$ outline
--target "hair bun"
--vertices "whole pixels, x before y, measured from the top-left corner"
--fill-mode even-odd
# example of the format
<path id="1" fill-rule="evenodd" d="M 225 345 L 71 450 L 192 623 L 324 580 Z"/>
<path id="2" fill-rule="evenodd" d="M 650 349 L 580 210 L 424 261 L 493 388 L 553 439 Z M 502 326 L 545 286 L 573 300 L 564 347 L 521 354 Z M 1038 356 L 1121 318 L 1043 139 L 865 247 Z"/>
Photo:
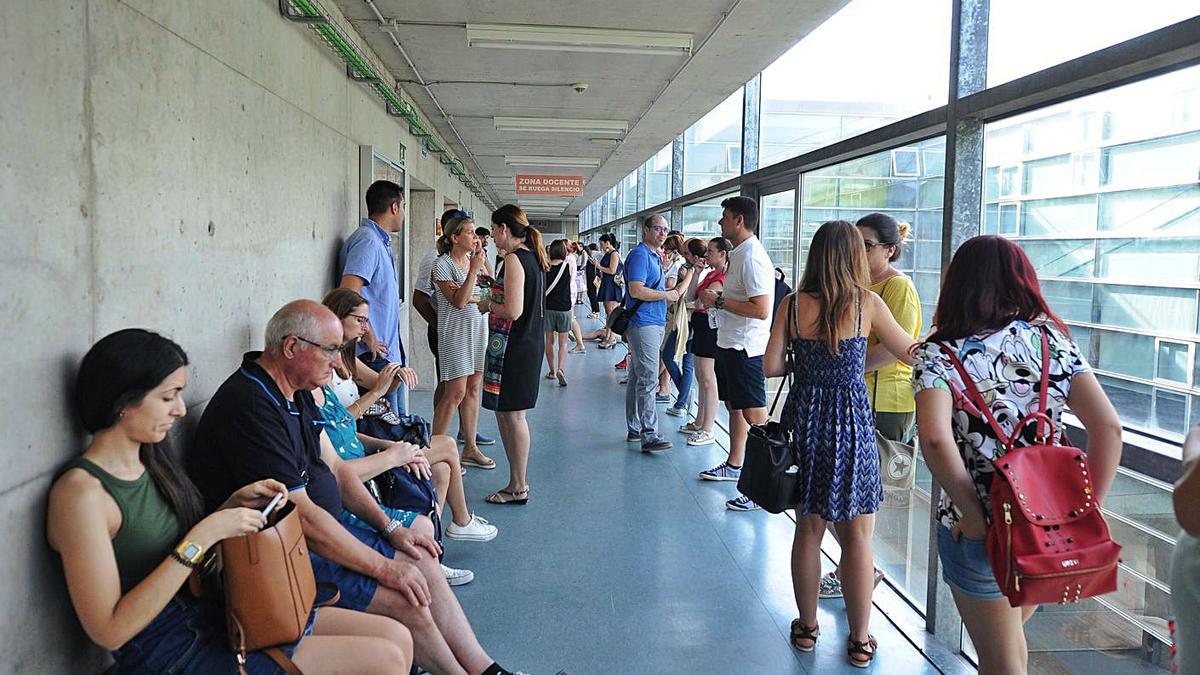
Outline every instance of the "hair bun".
<path id="1" fill-rule="evenodd" d="M 902 221 L 897 223 L 897 227 L 899 235 L 899 242 L 903 242 L 908 240 L 912 227 L 910 223 Z"/>

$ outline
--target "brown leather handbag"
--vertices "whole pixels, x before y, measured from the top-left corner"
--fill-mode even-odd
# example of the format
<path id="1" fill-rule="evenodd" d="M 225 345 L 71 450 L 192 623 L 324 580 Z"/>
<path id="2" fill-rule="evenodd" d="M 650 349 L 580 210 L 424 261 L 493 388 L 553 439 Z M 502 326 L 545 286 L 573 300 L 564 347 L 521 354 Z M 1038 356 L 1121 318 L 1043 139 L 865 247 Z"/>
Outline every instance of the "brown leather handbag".
<path id="1" fill-rule="evenodd" d="M 290 675 L 301 672 L 277 646 L 298 641 L 303 635 L 317 595 L 317 588 L 299 515 L 291 501 L 271 514 L 267 526 L 255 533 L 221 541 L 222 571 L 229 639 L 240 664 L 244 664 L 246 652 L 262 650 Z M 336 603 L 337 594 L 335 587 L 333 597 L 320 605 Z"/>

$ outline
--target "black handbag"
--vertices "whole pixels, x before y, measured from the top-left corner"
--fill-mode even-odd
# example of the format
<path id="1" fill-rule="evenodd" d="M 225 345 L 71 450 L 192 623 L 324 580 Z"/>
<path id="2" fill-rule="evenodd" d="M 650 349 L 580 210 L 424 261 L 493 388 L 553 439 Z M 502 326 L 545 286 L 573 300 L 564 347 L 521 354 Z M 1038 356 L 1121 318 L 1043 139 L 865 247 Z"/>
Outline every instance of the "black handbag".
<path id="1" fill-rule="evenodd" d="M 606 327 L 616 334 L 624 336 L 628 328 L 629 323 L 633 315 L 644 301 L 638 300 L 632 306 L 627 308 L 624 304 L 619 305 L 609 313 Z"/>
<path id="2" fill-rule="evenodd" d="M 777 514 L 796 505 L 797 482 L 799 469 L 792 439 L 792 430 L 781 422 L 769 421 L 762 425 L 751 425 L 748 432 L 744 461 L 741 474 L 737 484 L 738 490 L 768 512 Z M 789 392 L 792 385 L 793 363 L 792 344 L 790 339 L 786 341 L 785 366 L 788 375 Z M 783 389 L 782 385 L 777 392 L 769 411 L 769 416 L 773 415 Z M 793 303 L 789 301 L 788 312 L 789 329 L 793 322 Z"/>

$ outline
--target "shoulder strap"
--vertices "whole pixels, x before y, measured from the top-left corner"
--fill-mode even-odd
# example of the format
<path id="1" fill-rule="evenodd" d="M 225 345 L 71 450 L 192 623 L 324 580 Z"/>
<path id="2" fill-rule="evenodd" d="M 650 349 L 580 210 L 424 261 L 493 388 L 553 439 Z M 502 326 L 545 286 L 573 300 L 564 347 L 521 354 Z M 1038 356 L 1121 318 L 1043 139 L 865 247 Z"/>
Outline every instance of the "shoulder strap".
<path id="1" fill-rule="evenodd" d="M 794 356 L 793 352 L 792 341 L 788 334 L 788 329 L 793 323 L 799 321 L 796 319 L 794 309 L 796 297 L 794 296 L 788 300 L 787 317 L 787 324 L 785 324 L 785 368 L 789 391 L 791 390 L 794 379 L 794 371 L 793 366 Z M 778 389 L 768 413 L 768 417 L 774 416 L 773 415 L 783 389 L 782 385 Z"/>
<path id="2" fill-rule="evenodd" d="M 856 337 L 861 337 L 862 301 L 863 294 L 861 287 L 857 292 L 856 303 L 856 310 L 857 314 L 856 325 Z"/>
<path id="3" fill-rule="evenodd" d="M 1030 420 L 1037 420 L 1039 438 L 1048 438 L 1054 433 L 1053 424 L 1047 413 L 1049 372 L 1049 346 L 1048 329 L 1039 326 L 1042 340 L 1042 368 L 1039 397 L 1039 409 L 1026 415 L 1018 421 L 1011 435 L 1005 434 L 995 417 L 990 407 L 983 398 L 976 385 L 955 353 L 946 344 L 939 342 L 935 343 L 949 358 L 963 382 L 967 395 L 991 427 L 999 442 L 1008 447 L 1014 446 L 1021 430 Z M 1046 426 L 1050 427 L 1048 432 L 1044 431 Z"/>
<path id="4" fill-rule="evenodd" d="M 544 297 L 548 297 L 549 295 L 556 286 L 562 277 L 567 266 L 565 261 L 561 263 L 559 271 L 550 285 L 544 292 Z"/>
<path id="5" fill-rule="evenodd" d="M 961 361 L 951 348 L 942 342 L 936 342 L 935 344 L 948 356 L 953 366 L 958 373 L 963 383 L 967 396 L 989 424 L 1000 442 L 1006 445 L 1009 443 L 1009 437 L 1003 431 L 987 403 L 982 396 L 973 380 L 967 372 Z"/>

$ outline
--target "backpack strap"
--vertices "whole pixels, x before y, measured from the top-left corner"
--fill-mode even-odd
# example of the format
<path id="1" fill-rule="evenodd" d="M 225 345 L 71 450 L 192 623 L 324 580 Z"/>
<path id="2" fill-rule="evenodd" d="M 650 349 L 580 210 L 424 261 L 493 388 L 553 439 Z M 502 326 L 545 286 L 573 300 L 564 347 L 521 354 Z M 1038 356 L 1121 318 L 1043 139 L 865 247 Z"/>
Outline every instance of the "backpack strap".
<path id="1" fill-rule="evenodd" d="M 1042 325 L 1040 329 L 1042 346 L 1042 370 L 1040 382 L 1039 409 L 1024 416 L 1017 422 L 1011 435 L 1005 434 L 995 417 L 992 411 L 958 357 L 946 344 L 939 342 L 934 343 L 947 355 L 958 373 L 963 383 L 968 397 L 989 424 L 996 435 L 998 441 L 1004 445 L 1007 451 L 1014 447 L 1020 436 L 1020 431 L 1031 421 L 1037 421 L 1038 439 L 1048 439 L 1054 435 L 1054 425 L 1046 410 L 1048 403 L 1049 365 L 1050 367 L 1048 330 Z M 1046 427 L 1049 431 L 1043 432 Z"/>

